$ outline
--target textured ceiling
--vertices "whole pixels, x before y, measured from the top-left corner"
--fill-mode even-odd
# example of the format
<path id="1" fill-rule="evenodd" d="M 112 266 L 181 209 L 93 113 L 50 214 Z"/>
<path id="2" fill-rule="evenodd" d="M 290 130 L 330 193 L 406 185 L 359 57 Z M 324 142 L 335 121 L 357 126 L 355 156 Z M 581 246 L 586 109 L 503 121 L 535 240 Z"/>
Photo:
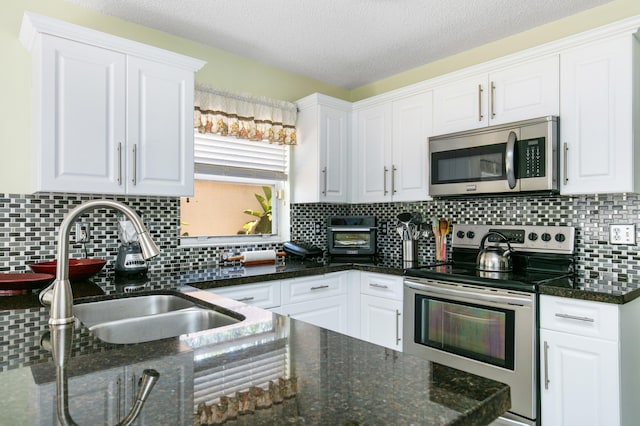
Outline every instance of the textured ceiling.
<path id="1" fill-rule="evenodd" d="M 346 89 L 351 89 L 511 35 L 611 1 L 607 0 L 269 0 L 65 0 L 94 10 L 189 39 Z"/>

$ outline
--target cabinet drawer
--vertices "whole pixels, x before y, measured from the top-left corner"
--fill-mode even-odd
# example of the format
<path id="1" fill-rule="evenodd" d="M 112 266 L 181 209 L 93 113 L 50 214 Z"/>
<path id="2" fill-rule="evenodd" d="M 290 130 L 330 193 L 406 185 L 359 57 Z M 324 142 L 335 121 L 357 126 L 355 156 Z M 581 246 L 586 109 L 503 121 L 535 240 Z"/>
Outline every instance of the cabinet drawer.
<path id="1" fill-rule="evenodd" d="M 612 340 L 618 340 L 619 320 L 619 310 L 617 305 L 605 303 L 541 295 L 540 300 L 540 328 L 590 337 Z"/>
<path id="2" fill-rule="evenodd" d="M 280 281 L 269 281 L 269 282 L 217 288 L 207 290 L 207 291 L 251 305 L 266 309 L 280 306 L 281 296 L 281 290 Z"/>
<path id="3" fill-rule="evenodd" d="M 306 277 L 287 280 L 282 280 L 282 304 L 294 303 L 345 294 L 347 293 L 346 280 L 346 273 L 335 273 L 333 274 L 327 274 L 320 276 Z"/>
<path id="4" fill-rule="evenodd" d="M 376 273 L 362 272 L 361 274 L 360 287 L 361 294 L 364 294 L 403 301 L 403 277 Z"/>

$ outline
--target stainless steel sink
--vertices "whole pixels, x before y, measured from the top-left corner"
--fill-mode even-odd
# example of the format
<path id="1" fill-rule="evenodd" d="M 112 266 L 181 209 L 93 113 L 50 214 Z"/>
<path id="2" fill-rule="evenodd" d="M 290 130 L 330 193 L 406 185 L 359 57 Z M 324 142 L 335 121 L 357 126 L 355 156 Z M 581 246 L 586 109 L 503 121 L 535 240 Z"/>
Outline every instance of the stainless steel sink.
<path id="1" fill-rule="evenodd" d="M 219 308 L 215 309 L 213 305 L 205 303 L 197 303 L 178 294 L 152 294 L 93 302 L 74 305 L 74 314 L 94 335 L 104 342 L 116 344 L 129 344 L 147 342 L 221 327 L 240 322 L 244 319 L 242 315 Z"/>
<path id="2" fill-rule="evenodd" d="M 194 302 L 175 294 L 153 294 L 139 296 L 99 301 L 74 305 L 73 310 L 76 317 L 87 327 L 100 323 L 159 314 L 197 306 Z"/>

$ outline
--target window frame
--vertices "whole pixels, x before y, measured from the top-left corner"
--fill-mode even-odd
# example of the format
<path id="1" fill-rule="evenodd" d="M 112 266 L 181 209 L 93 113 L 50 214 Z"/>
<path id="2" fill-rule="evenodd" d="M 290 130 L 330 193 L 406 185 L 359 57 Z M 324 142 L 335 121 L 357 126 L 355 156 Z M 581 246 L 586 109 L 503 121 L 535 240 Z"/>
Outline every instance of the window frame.
<path id="1" fill-rule="evenodd" d="M 268 235 L 261 234 L 239 235 L 217 236 L 204 236 L 184 237 L 179 235 L 180 242 L 179 247 L 200 247 L 223 246 L 253 245 L 263 243 L 280 243 L 290 239 L 290 221 L 289 184 L 288 180 L 265 179 L 203 174 L 196 173 L 193 180 L 204 180 L 222 182 L 257 185 L 274 185 L 274 189 L 272 203 L 272 209 L 275 210 L 273 225 L 276 227 L 276 233 Z"/>

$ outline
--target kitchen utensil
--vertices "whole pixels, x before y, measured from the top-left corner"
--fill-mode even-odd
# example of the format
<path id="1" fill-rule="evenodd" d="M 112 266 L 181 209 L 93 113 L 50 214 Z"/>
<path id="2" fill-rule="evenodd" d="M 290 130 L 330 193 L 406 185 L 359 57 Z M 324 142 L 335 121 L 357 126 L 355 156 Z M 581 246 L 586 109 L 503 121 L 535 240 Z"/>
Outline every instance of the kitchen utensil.
<path id="1" fill-rule="evenodd" d="M 35 273 L 2 273 L 0 276 L 0 295 L 10 295 L 25 294 L 29 292 L 30 290 L 42 288 L 49 284 L 55 278 L 53 274 Z"/>
<path id="2" fill-rule="evenodd" d="M 480 251 L 477 257 L 477 269 L 481 271 L 504 272 L 512 271 L 512 262 L 511 255 L 512 251 L 508 238 L 501 233 L 494 231 L 486 233 L 482 239 L 480 245 Z M 492 235 L 500 236 L 501 242 L 506 242 L 507 246 L 507 251 L 498 245 L 485 247 L 485 241 Z"/>
<path id="3" fill-rule="evenodd" d="M 248 266 L 252 265 L 271 264 L 275 263 L 276 258 L 279 257 L 286 256 L 286 253 L 282 252 L 277 252 L 274 250 L 261 250 L 257 251 L 247 251 L 241 252 L 241 255 L 229 257 L 225 260 L 232 261 L 242 261 L 244 265 Z"/>
<path id="4" fill-rule="evenodd" d="M 94 258 L 83 258 L 79 259 L 69 259 L 69 281 L 76 281 L 89 278 L 100 272 L 106 263 L 106 259 Z M 57 261 L 53 261 L 41 262 L 28 265 L 33 272 L 56 275 Z"/>

